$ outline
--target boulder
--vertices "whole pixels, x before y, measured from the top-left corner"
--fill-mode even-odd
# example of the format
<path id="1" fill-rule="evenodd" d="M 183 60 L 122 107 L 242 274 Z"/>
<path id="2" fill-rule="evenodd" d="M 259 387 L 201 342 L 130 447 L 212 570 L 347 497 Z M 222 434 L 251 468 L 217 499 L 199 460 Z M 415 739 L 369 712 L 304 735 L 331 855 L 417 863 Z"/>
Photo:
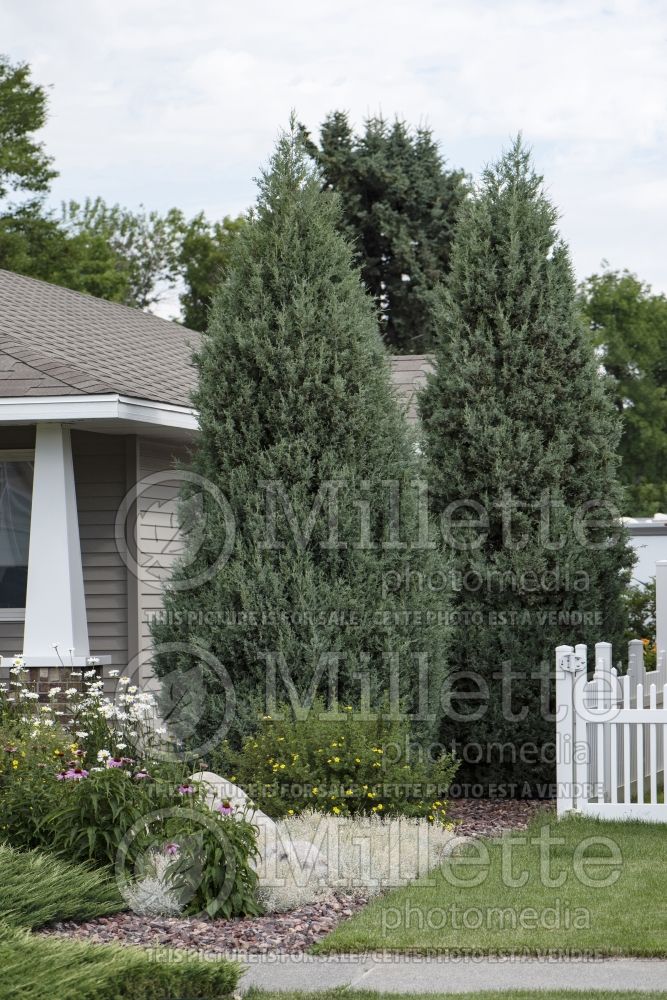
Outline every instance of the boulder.
<path id="1" fill-rule="evenodd" d="M 244 818 L 260 828 L 260 838 L 275 830 L 276 823 L 259 809 L 249 804 L 250 800 L 247 794 L 240 787 L 212 771 L 195 772 L 190 778 L 191 782 L 203 785 L 205 789 L 205 800 L 209 808 L 214 809 L 227 800 L 233 807 L 232 815 L 236 818 Z"/>
<path id="2" fill-rule="evenodd" d="M 257 843 L 259 854 L 253 865 L 258 872 L 261 881 L 273 882 L 282 873 L 289 869 L 288 877 L 297 884 L 325 880 L 328 868 L 324 854 L 309 840 L 292 838 L 283 824 L 279 828 L 275 822 L 258 808 L 249 805 L 250 799 L 245 791 L 230 781 L 213 772 L 203 771 L 192 774 L 189 780 L 203 786 L 205 790 L 205 800 L 209 807 L 214 809 L 227 800 L 233 807 L 232 817 L 244 818 L 259 828 Z"/>

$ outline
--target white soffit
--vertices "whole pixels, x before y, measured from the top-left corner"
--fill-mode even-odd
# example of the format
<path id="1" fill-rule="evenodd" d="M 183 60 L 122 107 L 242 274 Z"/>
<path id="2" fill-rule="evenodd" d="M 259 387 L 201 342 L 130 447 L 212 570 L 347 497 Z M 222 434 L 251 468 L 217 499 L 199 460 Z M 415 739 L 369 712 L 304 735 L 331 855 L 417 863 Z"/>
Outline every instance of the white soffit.
<path id="1" fill-rule="evenodd" d="M 136 425 L 148 425 L 156 429 L 196 432 L 198 428 L 197 414 L 193 408 L 141 399 L 115 394 L 55 396 L 29 396 L 0 398 L 0 424 L 29 424 L 55 421 L 68 424 L 91 423 L 99 424 L 101 431 L 108 421 Z"/>

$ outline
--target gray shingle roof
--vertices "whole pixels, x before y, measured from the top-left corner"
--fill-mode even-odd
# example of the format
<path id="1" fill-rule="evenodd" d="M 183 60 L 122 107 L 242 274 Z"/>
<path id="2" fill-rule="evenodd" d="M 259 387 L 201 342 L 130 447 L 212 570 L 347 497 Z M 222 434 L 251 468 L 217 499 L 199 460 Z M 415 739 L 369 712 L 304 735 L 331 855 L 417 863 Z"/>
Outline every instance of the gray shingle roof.
<path id="1" fill-rule="evenodd" d="M 190 393 L 195 384 L 195 373 L 190 362 L 192 351 L 199 341 L 199 335 L 177 324 L 144 312 L 0 269 L 0 397 L 21 396 L 97 394 L 112 392 L 138 398 L 181 405 L 190 405 Z"/>
<path id="2" fill-rule="evenodd" d="M 201 335 L 180 325 L 141 311 L 0 269 L 0 397 L 10 397 L 115 393 L 137 398 L 187 406 L 197 378 L 191 363 L 192 350 L 198 346 Z M 432 362 L 425 354 L 391 357 L 392 377 L 410 420 L 416 420 L 415 393 L 424 383 Z"/>

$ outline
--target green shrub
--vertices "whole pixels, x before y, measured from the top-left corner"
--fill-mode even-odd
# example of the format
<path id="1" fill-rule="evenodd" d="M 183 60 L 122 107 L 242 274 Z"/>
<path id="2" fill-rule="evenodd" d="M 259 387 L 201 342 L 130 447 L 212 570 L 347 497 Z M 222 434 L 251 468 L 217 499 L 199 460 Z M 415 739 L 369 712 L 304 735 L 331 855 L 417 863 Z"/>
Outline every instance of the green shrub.
<path id="1" fill-rule="evenodd" d="M 258 875 L 250 863 L 258 855 L 255 828 L 244 820 L 216 816 L 212 825 L 210 821 L 201 825 L 196 811 L 191 818 L 184 810 L 181 816 L 176 816 L 169 827 L 170 838 L 183 847 L 177 860 L 170 871 L 177 894 L 181 895 L 185 903 L 184 914 L 189 915 L 205 913 L 209 916 L 228 919 L 233 917 L 255 915 L 262 912 L 256 898 Z"/>
<path id="2" fill-rule="evenodd" d="M 257 914 L 260 910 L 255 899 L 257 877 L 251 863 L 257 851 L 255 828 L 242 820 L 229 819 L 210 809 L 200 798 L 199 789 L 190 785 L 191 794 L 180 794 L 178 782 L 161 779 L 135 781 L 129 770 L 119 767 L 92 773 L 84 780 L 64 784 L 64 804 L 44 818 L 42 826 L 49 831 L 54 852 L 79 861 L 92 861 L 102 865 L 121 865 L 121 871 L 140 872 L 154 852 L 163 850 L 167 844 L 173 844 L 178 854 L 170 870 L 174 889 L 184 900 L 186 912 L 192 914 L 205 912 L 210 916 L 230 917 Z"/>
<path id="3" fill-rule="evenodd" d="M 108 872 L 92 870 L 86 866 L 70 864 L 51 855 L 35 851 L 19 852 L 5 844 L 0 846 L 0 919 L 15 925 L 31 929 L 45 925 L 56 920 L 84 920 L 120 911 L 125 905 L 115 883 Z"/>
<path id="4" fill-rule="evenodd" d="M 238 964 L 223 959 L 213 962 L 195 959 L 183 952 L 180 960 L 171 953 L 148 953 L 126 946 L 91 944 L 53 938 L 41 938 L 0 923 L 0 967 L 2 971 L 2 996 L 19 997 L 23 1000 L 149 1000 L 176 1000 L 186 997 L 190 1000 L 221 1000 L 233 992 L 241 975 Z"/>
<path id="5" fill-rule="evenodd" d="M 59 805 L 42 818 L 40 825 L 54 852 L 77 862 L 91 861 L 101 865 L 114 865 L 121 840 L 139 819 L 161 808 L 177 807 L 180 803 L 176 784 L 171 781 L 134 779 L 127 766 L 91 772 L 84 780 L 61 782 Z"/>
<path id="6" fill-rule="evenodd" d="M 396 721 L 380 715 L 371 720 L 360 720 L 348 706 L 336 721 L 327 716 L 322 702 L 316 701 L 304 719 L 295 720 L 287 707 L 279 710 L 280 718 L 262 717 L 256 736 L 247 737 L 238 753 L 225 746 L 218 766 L 232 776 L 269 815 L 278 818 L 312 808 L 337 815 L 369 814 L 423 816 L 442 821 L 445 814 L 444 796 L 456 770 L 456 763 L 450 755 L 441 755 L 431 762 L 422 748 L 412 744 L 410 725 L 407 720 Z"/>
<path id="7" fill-rule="evenodd" d="M 6 840 L 15 846 L 27 849 L 49 845 L 39 831 L 40 819 L 56 806 L 61 793 L 54 776 L 71 754 L 71 737 L 59 727 L 34 729 L 33 726 L 5 716 L 0 729 L 0 839 Z"/>

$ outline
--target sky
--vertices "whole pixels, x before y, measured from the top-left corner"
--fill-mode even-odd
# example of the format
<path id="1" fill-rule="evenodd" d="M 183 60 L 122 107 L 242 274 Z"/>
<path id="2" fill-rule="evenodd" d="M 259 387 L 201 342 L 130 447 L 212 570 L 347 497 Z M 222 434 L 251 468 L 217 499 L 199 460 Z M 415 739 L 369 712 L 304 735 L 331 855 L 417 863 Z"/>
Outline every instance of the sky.
<path id="1" fill-rule="evenodd" d="M 561 215 L 561 233 L 570 246 L 579 279 L 599 270 L 604 259 L 614 268 L 629 268 L 659 291 L 667 292 L 667 0 L 317 0 L 4 0 L 0 8 L 0 53 L 32 65 L 34 80 L 50 86 L 50 118 L 43 137 L 61 175 L 53 184 L 51 202 L 98 195 L 131 208 L 201 210 L 214 219 L 245 210 L 255 199 L 254 179 L 292 109 L 313 131 L 332 109 L 346 109 L 356 124 L 376 113 L 431 127 L 449 164 L 476 176 L 521 130 Z"/>

